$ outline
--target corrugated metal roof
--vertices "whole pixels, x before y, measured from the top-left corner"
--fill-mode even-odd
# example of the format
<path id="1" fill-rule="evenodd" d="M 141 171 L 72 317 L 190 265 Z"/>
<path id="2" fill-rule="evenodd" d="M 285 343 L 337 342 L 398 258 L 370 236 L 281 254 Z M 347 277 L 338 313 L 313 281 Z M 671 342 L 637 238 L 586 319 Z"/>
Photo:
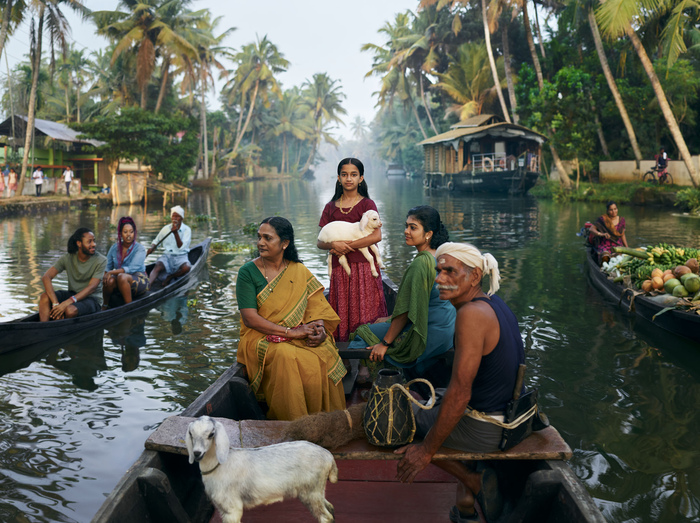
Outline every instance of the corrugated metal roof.
<path id="1" fill-rule="evenodd" d="M 509 138 L 523 137 L 529 139 L 542 143 L 546 140 L 545 136 L 520 125 L 502 122 L 476 127 L 466 127 L 456 128 L 450 131 L 436 135 L 420 142 L 416 145 L 427 145 L 451 141 L 470 136 L 470 140 L 478 138 L 482 136 L 493 136 Z"/>
<path id="2" fill-rule="evenodd" d="M 36 134 L 40 136 L 44 135 L 56 140 L 64 141 L 74 143 L 86 143 L 95 146 L 99 146 L 105 143 L 97 140 L 84 140 L 78 139 L 79 132 L 75 131 L 66 125 L 61 123 L 40 119 L 36 118 L 34 122 Z M 0 135 L 4 135 L 9 136 L 11 132 L 11 117 L 0 124 Z M 21 120 L 24 129 L 27 124 L 27 116 L 16 115 L 15 118 Z"/>

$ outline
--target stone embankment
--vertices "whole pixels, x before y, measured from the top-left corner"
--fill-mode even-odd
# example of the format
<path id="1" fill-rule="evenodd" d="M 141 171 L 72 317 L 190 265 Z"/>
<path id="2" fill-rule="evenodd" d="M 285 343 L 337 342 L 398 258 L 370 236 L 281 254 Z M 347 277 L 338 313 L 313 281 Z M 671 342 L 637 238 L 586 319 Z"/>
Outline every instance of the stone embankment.
<path id="1" fill-rule="evenodd" d="M 110 195 L 106 194 L 87 194 L 83 193 L 69 198 L 65 196 L 51 195 L 44 195 L 39 197 L 33 196 L 23 196 L 19 198 L 8 198 L 0 199 L 0 217 L 20 215 L 44 213 L 61 210 L 65 210 L 74 207 L 86 207 L 92 205 L 96 205 L 102 207 L 108 207 L 112 206 L 112 199 Z"/>

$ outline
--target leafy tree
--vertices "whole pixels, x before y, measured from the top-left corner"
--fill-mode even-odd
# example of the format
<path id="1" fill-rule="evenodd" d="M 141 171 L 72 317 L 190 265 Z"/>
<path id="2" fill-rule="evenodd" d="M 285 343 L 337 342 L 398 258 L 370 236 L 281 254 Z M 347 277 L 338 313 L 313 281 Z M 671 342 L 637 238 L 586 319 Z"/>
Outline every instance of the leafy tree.
<path id="1" fill-rule="evenodd" d="M 165 181 L 185 183 L 195 164 L 197 152 L 197 123 L 195 119 L 178 115 L 171 116 L 159 115 L 134 107 L 125 108 L 118 114 L 111 114 L 99 117 L 90 122 L 70 125 L 85 137 L 106 142 L 97 150 L 108 159 L 110 172 L 114 174 L 118 170 L 119 160 L 138 160 L 152 167 L 154 172 L 162 174 Z"/>

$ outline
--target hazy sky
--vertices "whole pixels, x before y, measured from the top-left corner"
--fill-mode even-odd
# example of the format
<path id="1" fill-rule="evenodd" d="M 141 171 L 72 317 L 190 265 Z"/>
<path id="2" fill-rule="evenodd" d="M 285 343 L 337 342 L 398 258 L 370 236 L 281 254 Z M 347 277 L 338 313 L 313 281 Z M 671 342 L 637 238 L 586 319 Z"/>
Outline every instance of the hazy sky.
<path id="1" fill-rule="evenodd" d="M 219 33 L 229 27 L 237 28 L 224 43 L 236 49 L 266 34 L 290 62 L 289 70 L 279 77 L 285 87 L 297 86 L 317 72 L 326 72 L 334 79 L 339 79 L 346 97 L 344 106 L 348 112 L 347 124 L 358 114 L 368 122 L 373 118 L 376 100 L 372 95 L 379 87 L 378 78 L 363 78 L 371 67 L 371 54 L 359 50 L 363 43 L 385 44 L 385 36 L 376 32 L 388 21 L 393 20 L 395 14 L 409 9 L 414 11 L 418 4 L 418 0 L 357 0 L 351 1 L 325 0 L 195 0 L 190 7 L 194 10 L 208 8 L 214 17 L 223 16 L 218 27 Z M 71 14 L 72 38 L 76 46 L 97 49 L 106 45 L 106 41 L 95 34 L 93 25 Z M 29 36 L 29 25 L 25 22 L 7 44 L 10 67 L 27 55 Z M 119 2 L 115 0 L 86 0 L 86 5 L 93 10 L 114 10 Z M 218 108 L 218 99 L 210 97 L 209 109 Z M 340 134 L 349 132 L 341 127 Z M 0 63 L 4 72 L 6 66 Z"/>

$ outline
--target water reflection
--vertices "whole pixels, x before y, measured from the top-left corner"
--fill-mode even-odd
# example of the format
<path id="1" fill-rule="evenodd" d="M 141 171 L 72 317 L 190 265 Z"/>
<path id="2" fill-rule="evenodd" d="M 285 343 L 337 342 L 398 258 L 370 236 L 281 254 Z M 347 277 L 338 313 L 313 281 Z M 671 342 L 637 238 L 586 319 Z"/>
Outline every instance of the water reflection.
<path id="1" fill-rule="evenodd" d="M 107 332 L 111 340 L 115 347 L 120 347 L 121 353 L 122 370 L 127 373 L 134 370 L 138 367 L 140 360 L 140 349 L 146 346 L 147 342 L 145 331 L 146 315 L 141 314 L 128 318 L 107 328 Z"/>
<path id="2" fill-rule="evenodd" d="M 695 414 L 700 397 L 700 348 L 644 325 L 605 301 L 587 282 L 583 269 L 585 254 L 576 233 L 584 222 L 602 214 L 602 206 L 537 201 L 531 198 L 473 197 L 423 189 L 420 180 L 385 179 L 377 168 L 367 166 L 367 182 L 385 223 L 380 247 L 389 276 L 398 282 L 415 253 L 403 240 L 405 213 L 414 205 L 430 204 L 439 210 L 453 239 L 470 241 L 497 257 L 503 278 L 500 294 L 518 315 L 527 350 L 527 385 L 539 387 L 542 406 L 574 451 L 572 465 L 610 521 L 659 521 L 698 520 L 700 516 L 699 417 Z M 148 433 L 166 416 L 183 410 L 233 362 L 241 323 L 234 294 L 237 271 L 249 258 L 248 253 L 211 255 L 208 276 L 197 287 L 140 317 L 110 327 L 96 354 L 62 347 L 50 364 L 44 352 L 10 368 L 6 359 L 0 359 L 0 404 L 0 521 L 88 521 L 139 452 Z M 65 249 L 65 240 L 79 224 L 95 229 L 100 252 L 106 252 L 117 234 L 111 226 L 123 212 L 139 219 L 139 241 L 149 243 L 168 218 L 161 207 L 86 210 L 0 220 L 0 322 L 35 311 L 41 275 Z M 327 283 L 325 255 L 316 248 L 319 216 L 334 189 L 335 165 L 319 168 L 313 184 L 287 180 L 249 183 L 191 194 L 188 215 L 208 214 L 214 219 L 193 225 L 193 243 L 209 236 L 220 240 L 253 243 L 242 227 L 274 214 L 291 218 L 302 258 L 315 275 Z M 621 206 L 630 245 L 662 241 L 683 245 L 699 245 L 700 233 L 696 225 L 665 210 Z"/>
<path id="3" fill-rule="evenodd" d="M 80 336 L 69 343 L 63 344 L 62 348 L 51 352 L 46 359 L 46 363 L 72 376 L 72 382 L 77 387 L 89 391 L 94 391 L 97 387 L 95 380 L 99 372 L 108 369 L 104 351 L 104 328 L 92 329 L 86 336 Z"/>

